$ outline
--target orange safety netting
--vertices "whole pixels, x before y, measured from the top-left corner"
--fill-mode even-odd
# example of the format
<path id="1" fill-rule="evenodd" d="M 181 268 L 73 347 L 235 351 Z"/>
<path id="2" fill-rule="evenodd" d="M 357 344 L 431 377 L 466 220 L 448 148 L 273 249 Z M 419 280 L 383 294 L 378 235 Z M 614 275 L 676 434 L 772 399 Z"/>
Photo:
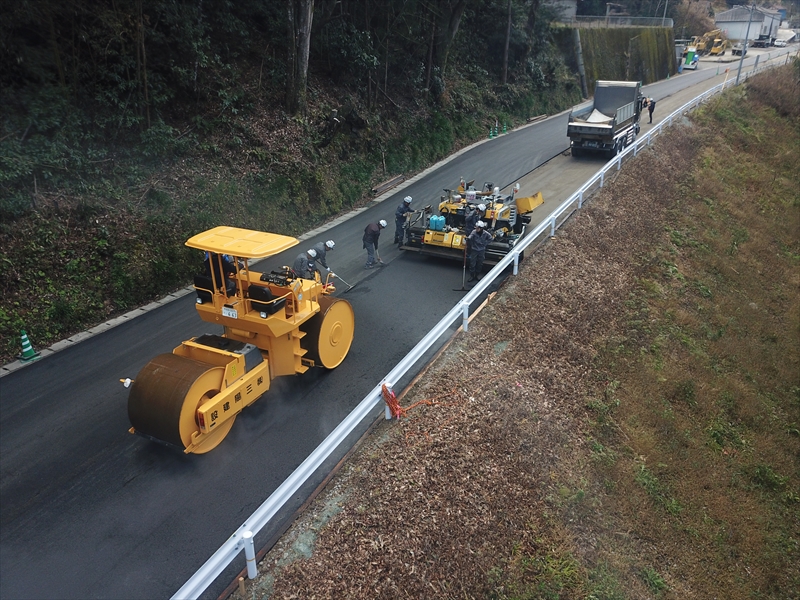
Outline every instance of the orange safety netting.
<path id="1" fill-rule="evenodd" d="M 420 400 L 406 407 L 401 406 L 395 393 L 384 384 L 382 384 L 381 389 L 383 398 L 391 412 L 392 418 L 400 418 L 406 416 L 408 411 L 420 405 L 425 405 L 432 406 L 439 403 L 435 401 L 437 398 L 447 396 L 455 393 L 455 389 L 451 392 L 432 399 L 426 399 Z"/>

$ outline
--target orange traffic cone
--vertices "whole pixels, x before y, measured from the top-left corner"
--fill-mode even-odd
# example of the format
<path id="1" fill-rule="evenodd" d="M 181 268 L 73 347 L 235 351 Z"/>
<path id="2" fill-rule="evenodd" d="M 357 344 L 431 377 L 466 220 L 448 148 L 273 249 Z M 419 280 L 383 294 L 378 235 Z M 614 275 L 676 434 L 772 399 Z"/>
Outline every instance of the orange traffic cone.
<path id="1" fill-rule="evenodd" d="M 34 351 L 26 333 L 23 329 L 21 333 L 22 349 L 22 354 L 18 355 L 18 359 L 24 361 L 28 361 L 33 360 L 39 357 L 40 353 Z"/>

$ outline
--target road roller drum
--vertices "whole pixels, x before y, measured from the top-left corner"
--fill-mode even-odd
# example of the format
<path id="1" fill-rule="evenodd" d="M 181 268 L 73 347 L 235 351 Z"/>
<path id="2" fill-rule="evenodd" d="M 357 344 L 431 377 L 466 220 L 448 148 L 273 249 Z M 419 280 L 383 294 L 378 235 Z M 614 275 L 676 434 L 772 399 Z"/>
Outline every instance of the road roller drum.
<path id="1" fill-rule="evenodd" d="M 128 412 L 130 421 L 136 432 L 175 445 L 185 450 L 193 446 L 193 435 L 201 434 L 197 419 L 197 409 L 202 403 L 216 395 L 220 390 L 224 373 L 224 368 L 173 354 L 161 354 L 154 358 L 141 370 L 132 384 L 128 400 Z M 233 423 L 235 416 L 224 423 L 209 435 L 192 451 L 198 453 L 206 452 L 214 448 L 226 435 Z"/>
<path id="2" fill-rule="evenodd" d="M 301 328 L 306 334 L 301 343 L 307 351 L 307 356 L 317 364 L 331 370 L 338 366 L 344 359 L 349 351 L 354 335 L 354 314 L 351 305 L 346 300 L 324 296 L 319 299 L 320 311 L 305 323 Z"/>

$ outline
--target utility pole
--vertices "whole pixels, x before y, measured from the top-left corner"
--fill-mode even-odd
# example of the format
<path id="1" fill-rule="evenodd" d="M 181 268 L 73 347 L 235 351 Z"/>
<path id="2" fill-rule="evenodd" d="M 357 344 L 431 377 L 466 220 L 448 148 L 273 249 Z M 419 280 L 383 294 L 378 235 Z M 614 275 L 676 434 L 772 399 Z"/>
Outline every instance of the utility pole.
<path id="1" fill-rule="evenodd" d="M 739 83 L 740 76 L 743 63 L 749 43 L 749 31 L 752 19 L 753 12 L 755 5 L 751 6 L 753 7 L 749 7 L 750 12 L 748 22 L 744 44 L 742 49 L 742 53 L 738 67 L 736 80 L 735 84 L 738 85 Z"/>
<path id="2" fill-rule="evenodd" d="M 669 0 L 666 0 L 665 5 L 665 6 L 662 18 L 662 27 L 666 26 L 665 25 L 665 21 L 668 4 Z"/>

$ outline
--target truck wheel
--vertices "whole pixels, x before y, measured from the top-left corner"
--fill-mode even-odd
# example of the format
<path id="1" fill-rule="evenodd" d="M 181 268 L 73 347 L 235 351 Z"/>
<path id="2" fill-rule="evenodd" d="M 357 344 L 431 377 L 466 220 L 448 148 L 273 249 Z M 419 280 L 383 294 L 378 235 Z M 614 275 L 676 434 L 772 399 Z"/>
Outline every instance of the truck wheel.
<path id="1" fill-rule="evenodd" d="M 574 157 L 578 157 L 582 156 L 582 152 L 581 149 L 580 149 L 573 147 L 571 149 L 571 155 Z"/>

